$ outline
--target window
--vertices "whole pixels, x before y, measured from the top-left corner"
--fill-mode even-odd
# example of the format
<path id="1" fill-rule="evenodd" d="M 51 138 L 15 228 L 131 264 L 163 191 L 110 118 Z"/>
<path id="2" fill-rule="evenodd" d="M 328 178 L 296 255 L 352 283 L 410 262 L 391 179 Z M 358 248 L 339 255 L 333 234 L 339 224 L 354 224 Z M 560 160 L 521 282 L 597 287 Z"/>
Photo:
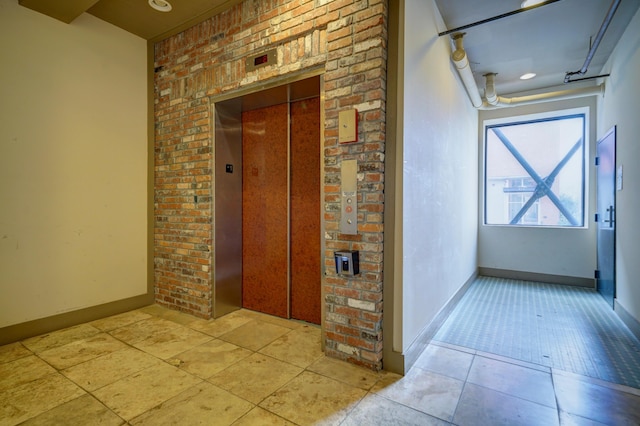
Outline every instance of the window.
<path id="1" fill-rule="evenodd" d="M 584 223 L 586 112 L 570 114 L 559 112 L 552 116 L 527 120 L 493 122 L 485 125 L 485 224 L 490 225 L 583 227 Z"/>
<path id="2" fill-rule="evenodd" d="M 519 213 L 530 197 L 530 194 L 527 195 L 518 193 L 509 194 L 509 222 L 511 222 Z M 539 201 L 535 201 L 526 211 L 520 219 L 518 223 L 520 224 L 535 225 L 539 225 L 539 217 L 538 213 Z"/>

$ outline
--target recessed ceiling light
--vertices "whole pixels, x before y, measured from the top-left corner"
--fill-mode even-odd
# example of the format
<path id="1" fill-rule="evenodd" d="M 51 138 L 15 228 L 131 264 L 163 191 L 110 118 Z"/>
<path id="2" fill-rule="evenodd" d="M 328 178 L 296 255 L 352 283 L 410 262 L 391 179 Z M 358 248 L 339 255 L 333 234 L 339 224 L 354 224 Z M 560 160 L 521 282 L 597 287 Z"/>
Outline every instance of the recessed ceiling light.
<path id="1" fill-rule="evenodd" d="M 520 78 L 522 80 L 526 80 L 534 78 L 537 75 L 534 73 L 525 73 L 527 74 L 523 74 Z"/>
<path id="2" fill-rule="evenodd" d="M 172 10 L 172 6 L 171 5 L 168 1 L 164 0 L 148 0 L 149 5 L 154 9 L 163 12 L 168 12 Z"/>
<path id="3" fill-rule="evenodd" d="M 521 7 L 524 8 L 530 7 L 544 2 L 546 0 L 525 0 L 521 3 Z"/>

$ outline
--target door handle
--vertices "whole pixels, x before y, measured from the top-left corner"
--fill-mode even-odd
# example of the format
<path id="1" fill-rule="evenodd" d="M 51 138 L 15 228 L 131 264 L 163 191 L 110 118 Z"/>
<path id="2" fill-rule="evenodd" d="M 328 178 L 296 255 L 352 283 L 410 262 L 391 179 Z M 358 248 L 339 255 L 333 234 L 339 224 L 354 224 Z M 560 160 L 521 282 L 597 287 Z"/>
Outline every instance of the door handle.
<path id="1" fill-rule="evenodd" d="M 609 208 L 607 208 L 607 210 L 609 218 L 607 221 L 606 219 L 602 222 L 607 223 L 609 223 L 609 225 L 612 229 L 614 222 L 614 217 L 613 219 L 614 212 L 614 208 L 613 206 L 609 206 Z"/>

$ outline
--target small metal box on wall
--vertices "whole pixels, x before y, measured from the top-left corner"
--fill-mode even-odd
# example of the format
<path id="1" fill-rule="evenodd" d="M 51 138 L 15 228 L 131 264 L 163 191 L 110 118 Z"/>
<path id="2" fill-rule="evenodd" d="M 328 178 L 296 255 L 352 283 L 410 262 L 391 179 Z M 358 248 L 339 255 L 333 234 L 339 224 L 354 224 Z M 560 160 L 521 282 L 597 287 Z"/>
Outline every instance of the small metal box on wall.
<path id="1" fill-rule="evenodd" d="M 343 251 L 338 251 L 334 252 L 335 263 L 336 269 L 336 273 L 340 275 L 353 276 L 359 274 L 359 251 L 355 250 L 345 250 Z"/>

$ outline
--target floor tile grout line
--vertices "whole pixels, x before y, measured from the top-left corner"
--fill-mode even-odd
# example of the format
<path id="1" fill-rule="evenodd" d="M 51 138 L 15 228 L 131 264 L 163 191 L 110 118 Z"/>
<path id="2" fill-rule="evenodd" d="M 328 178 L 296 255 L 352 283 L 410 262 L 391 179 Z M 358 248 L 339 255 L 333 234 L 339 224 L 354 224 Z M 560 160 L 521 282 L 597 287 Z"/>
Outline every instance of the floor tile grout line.
<path id="1" fill-rule="evenodd" d="M 470 348 L 462 347 L 459 347 L 467 350 L 462 350 L 451 348 L 450 349 L 476 356 L 478 356 L 504 362 L 514 365 L 519 366 L 533 370 L 544 372 L 550 372 L 552 368 L 543 365 L 530 362 L 526 361 L 522 361 L 517 359 L 502 355 L 489 352 L 481 351 L 477 351 Z M 437 342 L 433 342 L 435 346 L 439 346 Z M 448 346 L 440 346 L 445 348 Z M 522 364 L 530 364 L 528 366 Z M 451 346 L 457 346 L 456 344 Z M 469 352 L 473 350 L 473 353 Z"/>
<path id="2" fill-rule="evenodd" d="M 557 408 L 558 424 L 560 425 L 562 420 L 561 417 L 561 403 L 558 396 L 558 391 L 557 386 L 556 379 L 552 369 L 551 376 L 551 381 L 554 393 L 554 397 L 556 404 Z"/>
<path id="3" fill-rule="evenodd" d="M 451 419 L 449 421 L 452 425 L 455 424 L 454 421 L 456 417 L 456 415 L 460 406 L 461 401 L 466 389 L 469 382 L 465 379 L 459 397 L 458 395 L 458 399 L 456 402 L 456 406 L 451 415 Z M 474 361 L 475 359 L 475 354 L 474 356 Z M 471 369 L 471 365 L 469 369 L 470 370 Z"/>

